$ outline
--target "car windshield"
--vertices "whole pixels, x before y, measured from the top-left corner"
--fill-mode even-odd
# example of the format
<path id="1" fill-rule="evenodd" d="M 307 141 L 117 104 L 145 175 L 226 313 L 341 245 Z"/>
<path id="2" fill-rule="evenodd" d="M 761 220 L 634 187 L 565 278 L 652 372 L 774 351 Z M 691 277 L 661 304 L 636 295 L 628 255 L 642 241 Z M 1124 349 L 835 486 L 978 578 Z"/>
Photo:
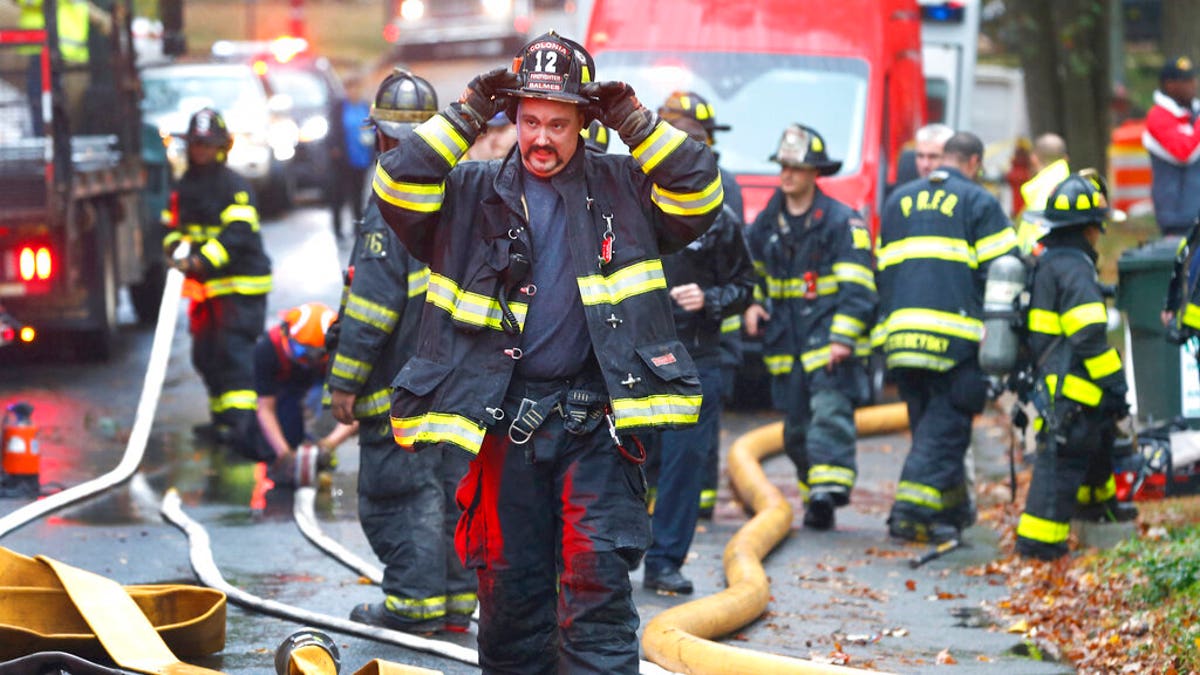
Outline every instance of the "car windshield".
<path id="1" fill-rule="evenodd" d="M 731 130 L 715 134 L 723 168 L 735 173 L 778 174 L 779 166 L 769 161 L 787 124 L 798 121 L 817 130 L 826 141 L 830 158 L 844 161 L 840 174 L 854 173 L 861 162 L 863 130 L 866 113 L 868 65 L 861 59 L 778 54 L 728 53 L 602 52 L 596 56 L 597 70 L 603 79 L 629 82 L 646 105 L 657 108 L 674 90 L 692 90 L 713 105 L 718 123 L 731 125 Z M 614 143 L 609 150 L 623 151 L 623 144 Z"/>
<path id="2" fill-rule="evenodd" d="M 144 97 L 142 103 L 143 110 L 150 114 L 155 114 L 176 111 L 191 112 L 207 106 L 216 109 L 227 116 L 242 110 L 251 110 L 264 107 L 264 91 L 251 75 L 241 76 L 229 73 L 187 73 L 179 71 L 165 70 L 161 72 L 143 72 Z"/>
<path id="3" fill-rule="evenodd" d="M 273 92 L 289 95 L 294 106 L 304 108 L 315 108 L 327 106 L 329 99 L 329 95 L 327 87 L 319 75 L 314 72 L 295 68 L 273 67 L 267 70 L 267 78 Z"/>

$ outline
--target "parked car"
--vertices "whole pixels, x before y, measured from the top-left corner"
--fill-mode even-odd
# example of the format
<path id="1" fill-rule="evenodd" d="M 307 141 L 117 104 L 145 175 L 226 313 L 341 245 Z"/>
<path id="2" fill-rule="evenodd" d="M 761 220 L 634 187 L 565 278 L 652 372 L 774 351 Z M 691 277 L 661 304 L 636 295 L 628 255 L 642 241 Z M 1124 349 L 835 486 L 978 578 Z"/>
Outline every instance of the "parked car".
<path id="1" fill-rule="evenodd" d="M 141 72 L 144 95 L 141 105 L 146 120 L 157 127 L 166 147 L 173 173 L 177 179 L 186 167 L 186 148 L 184 137 L 191 114 L 204 107 L 212 107 L 222 114 L 234 139 L 228 158 L 228 166 L 249 179 L 258 194 L 260 206 L 266 213 L 277 213 L 291 207 L 295 192 L 295 178 L 291 170 L 299 139 L 299 130 L 290 113 L 290 99 L 275 95 L 247 63 L 178 63 L 144 68 Z"/>
<path id="2" fill-rule="evenodd" d="M 286 37 L 267 42 L 248 42 L 218 41 L 211 47 L 214 60 L 248 63 L 276 96 L 288 98 L 287 111 L 298 128 L 298 142 L 292 168 L 298 188 L 317 189 L 323 202 L 330 197 L 330 170 L 332 143 L 336 142 L 337 136 L 330 126 L 345 95 L 341 81 L 328 59 L 313 53 L 305 39 Z"/>

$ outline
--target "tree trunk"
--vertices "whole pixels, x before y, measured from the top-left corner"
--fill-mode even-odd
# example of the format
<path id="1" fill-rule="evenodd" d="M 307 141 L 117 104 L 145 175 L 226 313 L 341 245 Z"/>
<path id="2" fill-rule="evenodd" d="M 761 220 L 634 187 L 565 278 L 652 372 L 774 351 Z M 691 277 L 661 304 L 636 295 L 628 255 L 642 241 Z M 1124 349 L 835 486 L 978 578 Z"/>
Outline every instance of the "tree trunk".
<path id="1" fill-rule="evenodd" d="M 1200 27 L 1200 0 L 1170 0 L 1162 2 L 1161 9 L 1162 47 L 1164 59 L 1171 60 L 1179 56 L 1188 56 L 1194 64 L 1200 64 L 1200 43 L 1197 39 L 1197 31 Z"/>
<path id="2" fill-rule="evenodd" d="M 1072 168 L 1094 167 L 1103 173 L 1106 168 L 1111 90 L 1108 38 L 1108 0 L 1013 0 L 1009 5 L 1012 18 L 1012 33 L 1024 73 L 1028 117 L 1032 134 L 1055 133 L 1065 138 Z"/>

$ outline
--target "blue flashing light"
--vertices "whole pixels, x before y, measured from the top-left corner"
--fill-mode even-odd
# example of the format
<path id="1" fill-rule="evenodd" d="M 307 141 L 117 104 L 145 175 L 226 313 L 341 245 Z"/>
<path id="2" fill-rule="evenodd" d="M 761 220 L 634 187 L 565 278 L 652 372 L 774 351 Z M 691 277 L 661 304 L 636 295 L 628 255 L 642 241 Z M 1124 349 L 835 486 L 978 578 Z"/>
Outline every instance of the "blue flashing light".
<path id="1" fill-rule="evenodd" d="M 920 8 L 922 19 L 932 23 L 963 23 L 965 16 L 965 6 L 960 2 L 943 2 L 934 4 L 921 4 Z"/>

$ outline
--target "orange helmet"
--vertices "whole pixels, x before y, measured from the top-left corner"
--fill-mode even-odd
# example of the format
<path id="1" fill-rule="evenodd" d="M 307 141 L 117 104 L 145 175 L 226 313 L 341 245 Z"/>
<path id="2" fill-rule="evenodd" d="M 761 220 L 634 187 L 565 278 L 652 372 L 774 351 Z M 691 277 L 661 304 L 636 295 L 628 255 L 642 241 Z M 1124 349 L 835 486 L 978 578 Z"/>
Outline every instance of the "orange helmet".
<path id="1" fill-rule="evenodd" d="M 290 309 L 284 313 L 283 320 L 287 328 L 289 337 L 293 343 L 309 349 L 325 350 L 325 333 L 336 318 L 336 312 L 325 304 L 318 302 L 309 302 Z"/>

